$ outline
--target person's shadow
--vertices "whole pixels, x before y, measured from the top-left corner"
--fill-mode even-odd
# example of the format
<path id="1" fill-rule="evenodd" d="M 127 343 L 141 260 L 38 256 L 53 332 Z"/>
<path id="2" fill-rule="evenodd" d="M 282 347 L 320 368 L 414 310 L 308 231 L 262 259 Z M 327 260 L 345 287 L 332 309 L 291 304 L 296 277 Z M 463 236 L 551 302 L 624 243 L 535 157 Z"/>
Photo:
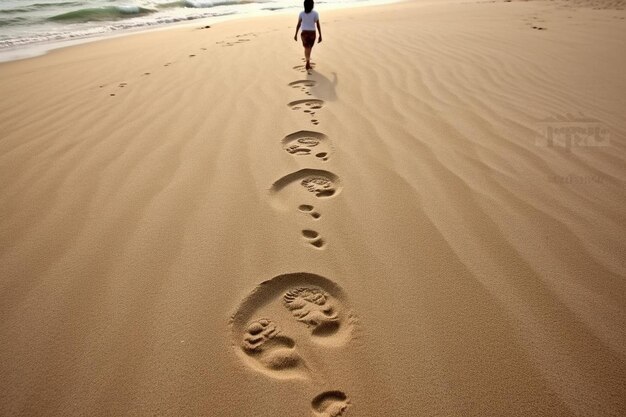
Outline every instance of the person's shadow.
<path id="1" fill-rule="evenodd" d="M 316 81 L 316 84 L 310 88 L 312 95 L 323 100 L 328 101 L 333 101 L 337 99 L 336 91 L 336 87 L 338 83 L 338 78 L 336 73 L 332 71 L 332 80 L 329 79 L 321 73 L 314 70 L 308 75 L 306 79 Z"/>

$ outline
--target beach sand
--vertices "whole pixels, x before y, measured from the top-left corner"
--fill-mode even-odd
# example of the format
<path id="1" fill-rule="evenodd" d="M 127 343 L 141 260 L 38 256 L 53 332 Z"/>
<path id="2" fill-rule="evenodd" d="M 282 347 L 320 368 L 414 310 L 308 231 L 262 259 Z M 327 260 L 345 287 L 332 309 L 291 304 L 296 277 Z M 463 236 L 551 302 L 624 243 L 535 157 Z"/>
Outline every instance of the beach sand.
<path id="1" fill-rule="evenodd" d="M 296 16 L 285 15 L 144 33 L 61 49 L 42 57 L 0 64 L 0 416 L 357 416 L 622 416 L 626 414 L 626 144 L 626 12 L 619 1 L 597 10 L 598 2 L 524 2 L 414 1 L 400 4 L 330 11 L 319 5 L 324 41 L 313 49 L 314 71 L 302 71 L 302 44 L 293 41 Z"/>

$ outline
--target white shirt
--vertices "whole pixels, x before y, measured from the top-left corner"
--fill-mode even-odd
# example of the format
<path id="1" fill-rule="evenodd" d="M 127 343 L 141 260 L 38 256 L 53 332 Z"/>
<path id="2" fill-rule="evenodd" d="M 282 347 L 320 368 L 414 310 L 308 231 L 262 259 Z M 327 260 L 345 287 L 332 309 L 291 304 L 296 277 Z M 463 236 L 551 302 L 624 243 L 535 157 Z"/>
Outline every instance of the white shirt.
<path id="1" fill-rule="evenodd" d="M 303 11 L 300 13 L 299 17 L 302 21 L 301 30 L 306 31 L 315 31 L 316 29 L 315 22 L 319 21 L 319 16 L 316 10 L 312 10 L 311 12 L 307 13 Z"/>

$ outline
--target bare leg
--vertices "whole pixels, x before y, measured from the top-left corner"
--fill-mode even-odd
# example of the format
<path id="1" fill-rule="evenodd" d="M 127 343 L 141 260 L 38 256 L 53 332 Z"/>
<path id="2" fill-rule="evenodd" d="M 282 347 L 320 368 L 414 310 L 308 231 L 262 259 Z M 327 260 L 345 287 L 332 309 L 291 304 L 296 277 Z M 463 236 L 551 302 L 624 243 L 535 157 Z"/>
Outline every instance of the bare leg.
<path id="1" fill-rule="evenodd" d="M 305 52 L 306 66 L 308 70 L 310 67 L 310 60 L 312 48 L 306 48 L 305 46 Z"/>

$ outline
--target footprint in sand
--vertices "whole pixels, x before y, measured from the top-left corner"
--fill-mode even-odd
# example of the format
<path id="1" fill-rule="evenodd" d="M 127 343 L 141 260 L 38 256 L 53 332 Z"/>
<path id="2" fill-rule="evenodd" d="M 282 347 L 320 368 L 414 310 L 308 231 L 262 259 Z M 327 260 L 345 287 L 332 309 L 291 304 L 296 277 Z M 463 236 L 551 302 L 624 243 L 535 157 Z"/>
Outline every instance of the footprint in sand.
<path id="1" fill-rule="evenodd" d="M 288 84 L 291 88 L 298 90 L 305 93 L 307 95 L 312 95 L 311 90 L 317 83 L 316 81 L 312 80 L 297 80 L 299 81 L 295 81 Z"/>
<path id="2" fill-rule="evenodd" d="M 287 135 L 282 141 L 283 150 L 295 156 L 313 156 L 321 161 L 328 161 L 333 150 L 330 142 L 327 136 L 321 133 L 317 132 L 303 130 Z"/>
<path id="3" fill-rule="evenodd" d="M 303 204 L 298 207 L 298 211 L 305 214 L 310 215 L 314 219 L 318 220 L 321 216 L 321 214 L 315 211 L 314 210 L 314 206 L 305 204 Z"/>
<path id="4" fill-rule="evenodd" d="M 319 124 L 319 120 L 313 118 L 316 113 L 315 111 L 323 108 L 324 104 L 324 100 L 314 99 L 304 99 L 290 102 L 288 105 L 292 110 L 297 111 L 301 110 L 305 113 L 312 117 L 311 123 L 315 125 Z"/>
<path id="5" fill-rule="evenodd" d="M 311 113 L 313 110 L 317 110 L 322 109 L 325 101 L 318 99 L 304 99 L 302 100 L 298 100 L 288 103 L 288 106 L 293 110 L 302 110 L 307 113 Z"/>
<path id="6" fill-rule="evenodd" d="M 304 229 L 306 230 L 302 230 L 302 235 L 305 241 L 312 246 L 318 249 L 322 249 L 325 245 L 325 243 L 324 239 L 320 236 L 318 232 L 308 229 Z"/>
<path id="7" fill-rule="evenodd" d="M 328 391 L 318 395 L 312 400 L 311 404 L 314 416 L 323 417 L 336 417 L 343 416 L 350 404 L 350 402 L 346 394 L 340 391 Z"/>
<path id="8" fill-rule="evenodd" d="M 225 40 L 221 41 L 217 41 L 216 44 L 220 44 L 224 47 L 228 47 L 247 42 L 249 42 L 252 40 L 248 38 L 251 37 L 256 37 L 257 35 L 253 33 L 248 33 L 244 34 L 238 35 L 231 37 L 232 41 L 227 41 Z"/>
<path id="9" fill-rule="evenodd" d="M 303 362 L 295 348 L 295 342 L 288 337 L 282 335 L 275 323 L 268 319 L 262 318 L 250 322 L 246 328 L 242 338 L 241 347 L 242 351 L 260 365 L 267 370 L 274 371 L 285 371 L 287 374 L 290 370 L 297 371 L 304 368 Z"/>
<path id="10" fill-rule="evenodd" d="M 274 182 L 270 189 L 271 202 L 276 208 L 285 210 L 312 205 L 316 201 L 323 201 L 335 197 L 340 194 L 342 187 L 338 176 L 328 171 L 311 169 L 303 169 L 286 175 Z"/>
<path id="11" fill-rule="evenodd" d="M 252 370 L 274 379 L 302 379 L 325 383 L 325 375 L 336 372 L 333 363 L 326 363 L 337 349 L 347 345 L 352 339 L 356 320 L 344 292 L 336 283 L 322 276 L 310 273 L 299 272 L 280 275 L 258 285 L 239 305 L 229 323 L 235 354 Z M 346 394 L 340 391 L 326 391 L 316 396 L 311 402 L 313 416 L 321 417 L 335 417 L 343 415 L 350 403 Z M 308 365 L 306 358 L 312 359 Z"/>
<path id="12" fill-rule="evenodd" d="M 125 88 L 128 84 L 125 82 L 120 82 L 117 87 L 120 88 Z M 115 93 L 111 93 L 110 92 L 109 96 L 113 97 L 117 95 Z M 102 88 L 105 86 L 103 85 L 99 87 Z"/>
<path id="13" fill-rule="evenodd" d="M 335 181 L 329 176 L 319 175 L 321 176 L 310 176 L 303 179 L 300 183 L 308 192 L 314 193 L 316 197 L 321 198 L 331 197 L 335 195 L 337 191 L 337 189 L 335 185 Z"/>
<path id="14" fill-rule="evenodd" d="M 305 324 L 311 331 L 313 335 L 320 336 L 328 336 L 334 334 L 339 328 L 340 324 L 340 318 L 337 311 L 336 302 L 332 301 L 332 296 L 328 293 L 319 287 L 313 286 L 300 286 L 291 289 L 286 292 L 283 297 L 283 303 L 297 321 Z"/>
<path id="15" fill-rule="evenodd" d="M 327 349 L 343 346 L 351 340 L 355 320 L 342 289 L 333 282 L 321 276 L 314 274 L 302 272 L 280 275 L 262 283 L 243 300 L 229 322 L 235 351 L 240 358 L 254 370 L 275 378 L 309 378 L 321 370 L 310 369 L 306 362 L 306 356 L 319 356 L 319 349 Z M 317 361 L 317 366 L 324 366 Z M 332 364 L 327 364 L 331 370 Z"/>
<path id="16" fill-rule="evenodd" d="M 296 65 L 298 66 L 294 66 L 293 69 L 301 73 L 307 73 L 310 71 L 308 70 L 307 70 L 305 65 Z M 314 70 L 315 67 L 315 63 L 311 62 L 311 66 Z"/>

